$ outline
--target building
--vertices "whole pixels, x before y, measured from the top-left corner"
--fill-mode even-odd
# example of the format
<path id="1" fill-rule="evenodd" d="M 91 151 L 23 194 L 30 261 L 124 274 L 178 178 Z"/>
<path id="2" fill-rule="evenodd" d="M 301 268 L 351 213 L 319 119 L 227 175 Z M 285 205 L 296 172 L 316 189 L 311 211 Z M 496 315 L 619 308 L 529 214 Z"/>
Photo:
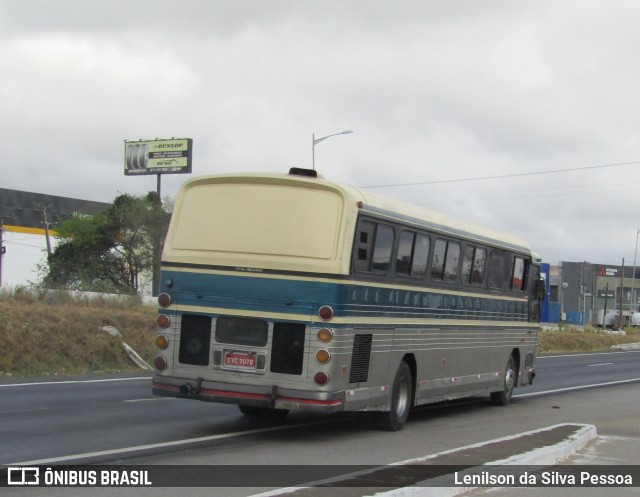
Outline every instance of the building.
<path id="1" fill-rule="evenodd" d="M 632 266 L 617 266 L 584 262 L 570 262 L 564 261 L 557 265 L 551 265 L 549 271 L 548 322 L 561 322 L 578 325 L 589 324 L 611 326 L 619 324 L 620 309 L 622 309 L 623 325 L 628 324 L 631 314 L 640 311 L 640 269 Z"/>

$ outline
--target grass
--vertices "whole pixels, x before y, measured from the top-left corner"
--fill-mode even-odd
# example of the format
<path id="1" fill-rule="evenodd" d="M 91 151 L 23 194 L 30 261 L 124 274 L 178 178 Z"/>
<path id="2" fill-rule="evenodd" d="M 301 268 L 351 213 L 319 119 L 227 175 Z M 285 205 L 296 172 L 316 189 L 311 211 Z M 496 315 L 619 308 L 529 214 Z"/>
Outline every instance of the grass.
<path id="1" fill-rule="evenodd" d="M 147 363 L 152 363 L 155 351 L 155 307 L 142 305 L 137 298 L 115 300 L 102 297 L 73 297 L 66 293 L 43 291 L 27 291 L 19 289 L 11 292 L 3 291 L 0 295 L 0 376 L 26 376 L 71 375 L 141 371 L 127 356 L 122 346 L 124 341 L 138 352 Z M 105 326 L 114 326 L 122 335 L 116 338 L 101 329 Z"/>
<path id="2" fill-rule="evenodd" d="M 154 343 L 156 307 L 141 304 L 136 297 L 115 299 L 100 297 L 73 296 L 63 292 L 18 290 L 0 292 L 0 378 L 9 376 L 16 377 L 137 372 L 141 371 L 127 356 L 122 346 L 123 341 L 132 347 L 147 363 L 151 364 L 156 351 Z M 569 326 L 561 330 L 546 330 L 539 333 L 538 353 L 585 352 L 609 350 L 613 345 L 632 342 L 640 342 L 640 330 L 627 329 L 627 336 L 610 335 L 589 327 L 584 330 Z M 101 329 L 105 326 L 113 326 L 123 335 L 115 338 Z"/>
<path id="3" fill-rule="evenodd" d="M 539 337 L 537 351 L 538 354 L 549 353 L 574 352 L 593 352 L 610 350 L 612 346 L 628 343 L 636 343 L 640 342 L 640 328 L 625 328 L 626 335 L 618 335 L 607 333 L 600 329 L 587 325 L 583 329 L 573 326 L 565 326 L 562 331 L 558 329 L 552 330 L 544 330 L 539 333 Z"/>

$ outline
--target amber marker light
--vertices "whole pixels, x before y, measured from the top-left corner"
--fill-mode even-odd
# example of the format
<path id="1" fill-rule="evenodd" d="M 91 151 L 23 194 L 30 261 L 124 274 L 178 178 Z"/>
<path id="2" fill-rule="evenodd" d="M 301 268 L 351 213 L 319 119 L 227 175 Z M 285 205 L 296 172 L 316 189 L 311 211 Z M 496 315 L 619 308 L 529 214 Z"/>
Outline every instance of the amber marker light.
<path id="1" fill-rule="evenodd" d="M 159 314 L 157 317 L 157 323 L 160 328 L 168 328 L 171 322 L 170 318 L 168 315 L 164 314 Z"/>
<path id="2" fill-rule="evenodd" d="M 164 335 L 159 335 L 158 337 L 157 335 L 155 342 L 157 347 L 161 349 L 165 349 L 168 347 L 169 343 L 169 338 Z"/>
<path id="3" fill-rule="evenodd" d="M 318 331 L 317 336 L 319 340 L 325 343 L 326 343 L 330 342 L 333 338 L 333 331 L 327 328 L 323 328 Z"/>
<path id="4" fill-rule="evenodd" d="M 325 350 L 319 350 L 316 354 L 316 360 L 321 364 L 327 364 L 331 359 L 331 355 L 329 351 Z"/>

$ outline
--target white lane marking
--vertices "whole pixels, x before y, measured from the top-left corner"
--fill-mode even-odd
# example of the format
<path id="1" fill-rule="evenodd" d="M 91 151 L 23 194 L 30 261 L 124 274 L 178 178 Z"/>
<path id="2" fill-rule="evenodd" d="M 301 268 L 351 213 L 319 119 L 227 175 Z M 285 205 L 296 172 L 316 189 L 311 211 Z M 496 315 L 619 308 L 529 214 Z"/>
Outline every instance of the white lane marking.
<path id="1" fill-rule="evenodd" d="M 108 450 L 85 453 L 56 457 L 45 459 L 2 464 L 4 466 L 22 466 L 51 464 L 97 457 L 119 455 L 127 453 L 192 444 L 254 434 L 265 433 L 276 431 L 289 429 L 318 424 L 317 421 L 312 423 L 300 423 L 292 425 L 269 427 L 231 433 L 227 433 L 209 436 L 151 444 Z M 326 423 L 337 422 L 336 420 L 323 422 Z"/>
<path id="2" fill-rule="evenodd" d="M 158 397 L 154 398 L 133 399 L 129 400 L 123 400 L 123 402 L 128 403 L 148 402 L 163 401 L 172 401 L 179 400 L 178 398 L 168 397 Z"/>
<path id="3" fill-rule="evenodd" d="M 521 398 L 539 396 L 549 394 L 579 390 L 598 387 L 624 384 L 636 382 L 640 382 L 640 378 L 629 379 L 595 384 L 586 385 L 557 389 L 521 394 L 513 395 L 513 398 Z"/>
<path id="4" fill-rule="evenodd" d="M 152 380 L 152 377 L 148 376 L 148 377 L 116 378 L 108 379 L 77 380 L 49 381 L 42 382 L 20 383 L 4 384 L 0 384 L 0 388 L 19 387 L 29 386 L 52 385 L 74 384 L 91 383 L 117 382 L 122 381 L 131 381 Z"/>
<path id="5" fill-rule="evenodd" d="M 557 355 L 553 355 L 537 356 L 535 360 L 540 360 L 558 358 L 574 357 L 587 356 L 621 354 L 636 354 L 640 353 L 640 351 L 636 350 L 631 350 L 629 351 L 603 352 L 581 353 L 571 354 Z"/>
<path id="6" fill-rule="evenodd" d="M 609 363 L 605 363 L 593 364 L 587 365 L 587 367 L 599 367 L 604 366 L 613 365 L 616 363 L 610 362 Z"/>

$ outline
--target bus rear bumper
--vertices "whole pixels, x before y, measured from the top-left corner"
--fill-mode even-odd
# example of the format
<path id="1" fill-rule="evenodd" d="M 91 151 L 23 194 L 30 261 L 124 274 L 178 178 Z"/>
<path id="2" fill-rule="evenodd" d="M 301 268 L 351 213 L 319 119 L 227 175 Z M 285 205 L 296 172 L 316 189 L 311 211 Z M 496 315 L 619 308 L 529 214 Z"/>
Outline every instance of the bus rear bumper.
<path id="1" fill-rule="evenodd" d="M 199 400 L 203 401 L 280 409 L 298 409 L 326 413 L 344 411 L 344 392 L 313 392 L 281 388 L 274 385 L 270 387 L 265 387 L 213 382 L 199 380 L 190 380 L 156 375 L 153 380 L 152 393 L 159 396 Z"/>

